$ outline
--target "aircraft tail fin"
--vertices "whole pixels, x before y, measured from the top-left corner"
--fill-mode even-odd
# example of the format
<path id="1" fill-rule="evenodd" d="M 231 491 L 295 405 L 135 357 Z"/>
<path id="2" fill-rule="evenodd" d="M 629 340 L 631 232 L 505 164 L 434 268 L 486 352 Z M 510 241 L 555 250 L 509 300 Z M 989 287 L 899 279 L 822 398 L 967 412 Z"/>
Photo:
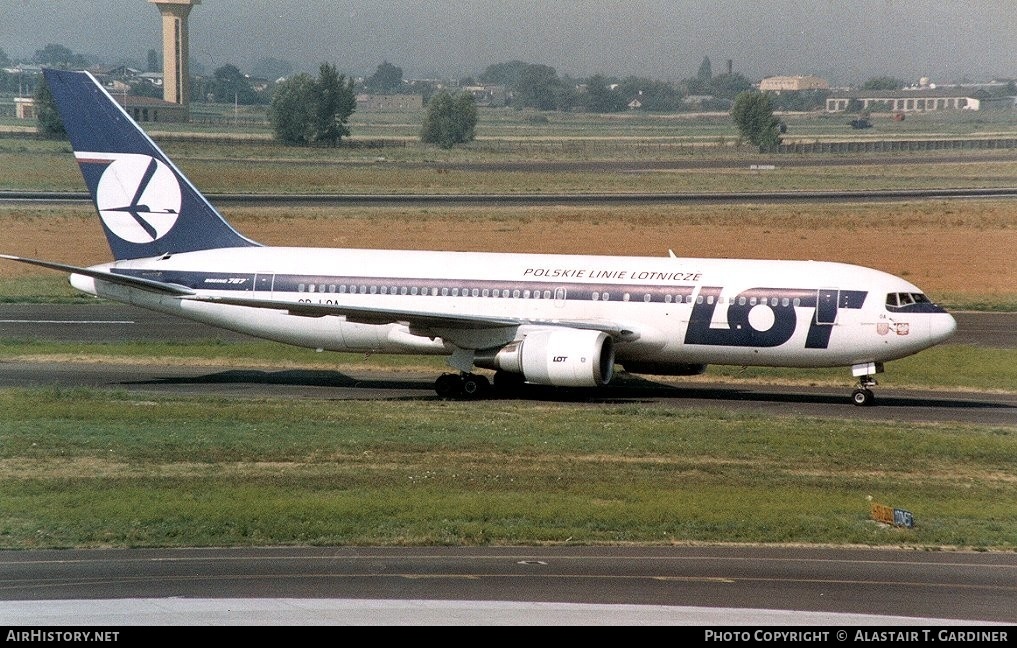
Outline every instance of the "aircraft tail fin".
<path id="1" fill-rule="evenodd" d="M 62 120 L 115 259 L 130 259 L 209 249 L 254 246 L 259 245 L 235 231 L 219 213 L 90 73 L 45 69 L 44 76 Z"/>

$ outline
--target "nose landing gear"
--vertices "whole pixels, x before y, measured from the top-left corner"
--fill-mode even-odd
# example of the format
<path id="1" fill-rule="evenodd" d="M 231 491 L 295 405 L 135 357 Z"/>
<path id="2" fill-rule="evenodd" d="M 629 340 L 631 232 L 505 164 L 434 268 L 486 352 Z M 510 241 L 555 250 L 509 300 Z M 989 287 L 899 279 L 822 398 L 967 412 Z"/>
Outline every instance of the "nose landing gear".
<path id="1" fill-rule="evenodd" d="M 859 382 L 859 386 L 853 391 L 852 396 L 853 403 L 858 406 L 869 406 L 873 405 L 875 401 L 875 397 L 871 387 L 875 386 L 878 382 L 870 375 L 865 375 L 860 377 Z"/>
<path id="2" fill-rule="evenodd" d="M 852 400 L 855 405 L 860 406 L 870 406 L 874 404 L 875 400 L 874 394 L 871 388 L 875 386 L 877 382 L 873 375 L 884 372 L 884 366 L 882 362 L 868 362 L 866 363 L 856 364 L 852 366 L 852 374 L 859 379 L 858 387 L 852 392 Z"/>

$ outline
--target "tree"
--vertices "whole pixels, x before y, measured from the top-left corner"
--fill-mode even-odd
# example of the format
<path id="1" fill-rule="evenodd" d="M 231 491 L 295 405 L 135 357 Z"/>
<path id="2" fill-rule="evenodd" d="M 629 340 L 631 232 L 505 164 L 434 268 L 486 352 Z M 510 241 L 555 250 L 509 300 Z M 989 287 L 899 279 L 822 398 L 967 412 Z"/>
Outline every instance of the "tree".
<path id="1" fill-rule="evenodd" d="M 712 68 L 710 60 L 708 57 L 704 57 L 702 62 L 698 69 L 696 79 L 704 85 L 709 84 L 709 83 L 713 77 L 712 72 Z"/>
<path id="2" fill-rule="evenodd" d="M 269 110 L 269 116 L 276 138 L 288 145 L 305 145 L 315 140 L 314 126 L 316 118 L 314 79 L 306 73 L 300 73 L 278 84 L 273 94 Z"/>
<path id="3" fill-rule="evenodd" d="M 623 111 L 627 105 L 626 98 L 617 91 L 611 88 L 604 77 L 600 75 L 595 75 L 587 80 L 586 86 L 587 90 L 584 96 L 586 109 L 590 112 L 599 113 L 607 113 Z"/>
<path id="4" fill-rule="evenodd" d="M 753 87 L 751 81 L 741 74 L 737 73 L 724 74 L 714 76 L 711 81 L 710 86 L 713 95 L 719 98 L 733 100 L 741 93 L 748 91 Z"/>
<path id="5" fill-rule="evenodd" d="M 622 80 L 618 88 L 618 93 L 626 99 L 637 97 L 641 104 L 639 110 L 649 112 L 677 112 L 685 109 L 682 93 L 671 83 L 636 77 L 628 77 Z"/>
<path id="6" fill-rule="evenodd" d="M 5 67 L 9 66 L 11 62 L 6 52 L 0 47 L 0 67 Z"/>
<path id="7" fill-rule="evenodd" d="M 529 107 L 541 110 L 555 110 L 561 106 L 560 97 L 564 89 L 562 81 L 558 78 L 556 70 L 552 67 L 540 64 L 533 64 L 526 67 L 522 72 L 516 84 L 516 102 L 521 107 Z"/>
<path id="8" fill-rule="evenodd" d="M 886 76 L 873 77 L 864 82 L 862 86 L 862 90 L 897 90 L 903 88 L 905 84 L 902 80 Z"/>
<path id="9" fill-rule="evenodd" d="M 396 93 L 401 89 L 403 80 L 403 69 L 390 63 L 386 60 L 376 68 L 376 71 L 364 82 L 364 86 L 368 91 L 385 94 L 391 94 Z"/>
<path id="10" fill-rule="evenodd" d="M 335 147 L 342 137 L 351 135 L 347 124 L 349 116 L 355 111 L 356 99 L 353 89 L 353 80 L 345 81 L 344 75 L 338 75 L 335 67 L 329 64 L 322 63 L 319 70 L 319 76 L 313 87 L 315 94 L 315 141 Z"/>
<path id="11" fill-rule="evenodd" d="M 480 76 L 479 80 L 484 83 L 498 85 L 503 85 L 510 89 L 514 89 L 523 72 L 530 64 L 519 60 L 489 65 Z"/>
<path id="12" fill-rule="evenodd" d="M 435 95 L 428 104 L 421 135 L 421 142 L 436 144 L 443 149 L 450 149 L 456 144 L 465 143 L 473 140 L 478 119 L 477 108 L 473 96 L 466 92 L 454 96 L 444 90 Z"/>
<path id="13" fill-rule="evenodd" d="M 44 77 L 41 76 L 36 88 L 34 96 L 39 131 L 46 137 L 54 139 L 66 138 L 66 131 L 58 111 L 52 94 Z"/>
<path id="14" fill-rule="evenodd" d="M 88 62 L 81 54 L 75 54 L 69 49 L 61 45 L 53 44 L 48 44 L 41 50 L 36 50 L 34 58 L 35 62 L 44 66 L 71 69 L 83 69 L 88 67 Z"/>
<path id="15" fill-rule="evenodd" d="M 328 64 L 321 64 L 319 71 L 319 79 L 315 79 L 306 73 L 301 73 L 283 81 L 277 85 L 271 101 L 269 116 L 277 139 L 289 145 L 304 145 L 314 143 L 323 143 L 335 147 L 342 137 L 350 135 L 348 120 L 356 105 L 352 79 L 346 81 L 343 75 L 338 75 L 334 67 Z"/>
<path id="16" fill-rule="evenodd" d="M 251 85 L 249 79 L 242 74 L 238 68 L 231 64 L 227 64 L 215 70 L 210 89 L 213 101 L 223 103 L 236 103 L 246 105 L 256 104 L 262 101 Z"/>
<path id="17" fill-rule="evenodd" d="M 163 70 L 158 52 L 154 49 L 149 49 L 147 53 L 147 72 L 155 73 Z"/>
<path id="18" fill-rule="evenodd" d="M 732 111 L 732 116 L 742 136 L 761 149 L 768 149 L 780 143 L 780 121 L 774 116 L 772 105 L 768 96 L 764 93 L 753 91 L 745 91 L 736 97 Z"/>

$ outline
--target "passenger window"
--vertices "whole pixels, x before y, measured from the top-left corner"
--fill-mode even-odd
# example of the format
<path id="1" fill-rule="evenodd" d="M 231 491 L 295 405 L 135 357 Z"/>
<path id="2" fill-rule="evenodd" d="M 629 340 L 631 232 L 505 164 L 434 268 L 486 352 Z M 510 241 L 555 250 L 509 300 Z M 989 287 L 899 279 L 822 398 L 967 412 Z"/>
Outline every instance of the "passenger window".
<path id="1" fill-rule="evenodd" d="M 298 292 L 305 292 L 305 284 L 301 283 L 299 284 L 298 285 Z"/>
<path id="2" fill-rule="evenodd" d="M 630 294 L 626 292 L 626 293 L 623 294 L 623 301 L 626 302 L 630 301 Z"/>
<path id="3" fill-rule="evenodd" d="M 603 292 L 601 297 L 602 301 L 608 301 L 609 299 L 609 293 L 607 292 Z"/>
<path id="4" fill-rule="evenodd" d="M 650 294 L 645 294 L 644 297 L 643 301 L 647 303 L 649 303 L 650 302 L 652 298 Z"/>

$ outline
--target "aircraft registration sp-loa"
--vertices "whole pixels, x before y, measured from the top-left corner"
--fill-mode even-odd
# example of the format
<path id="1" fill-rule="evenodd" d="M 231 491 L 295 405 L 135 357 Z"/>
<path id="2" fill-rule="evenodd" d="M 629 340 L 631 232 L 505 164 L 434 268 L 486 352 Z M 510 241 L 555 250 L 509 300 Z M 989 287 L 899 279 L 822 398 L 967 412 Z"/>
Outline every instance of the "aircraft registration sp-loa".
<path id="1" fill-rule="evenodd" d="M 956 329 L 955 319 L 909 282 L 882 271 L 840 263 L 814 261 L 643 257 L 275 247 L 264 246 L 238 233 L 89 73 L 46 69 L 45 74 L 115 260 L 86 268 L 7 255 L 2 257 L 71 273 L 70 283 L 82 292 L 258 337 L 319 350 L 443 355 L 455 371 L 436 378 L 435 389 L 442 397 L 479 397 L 492 385 L 475 367 L 494 370 L 494 389 L 530 384 L 567 387 L 595 387 L 610 383 L 617 364 L 634 374 L 691 375 L 702 373 L 708 364 L 810 368 L 848 366 L 859 382 L 851 398 L 858 405 L 872 404 L 874 377 L 890 361 L 908 356 L 948 339 Z"/>

